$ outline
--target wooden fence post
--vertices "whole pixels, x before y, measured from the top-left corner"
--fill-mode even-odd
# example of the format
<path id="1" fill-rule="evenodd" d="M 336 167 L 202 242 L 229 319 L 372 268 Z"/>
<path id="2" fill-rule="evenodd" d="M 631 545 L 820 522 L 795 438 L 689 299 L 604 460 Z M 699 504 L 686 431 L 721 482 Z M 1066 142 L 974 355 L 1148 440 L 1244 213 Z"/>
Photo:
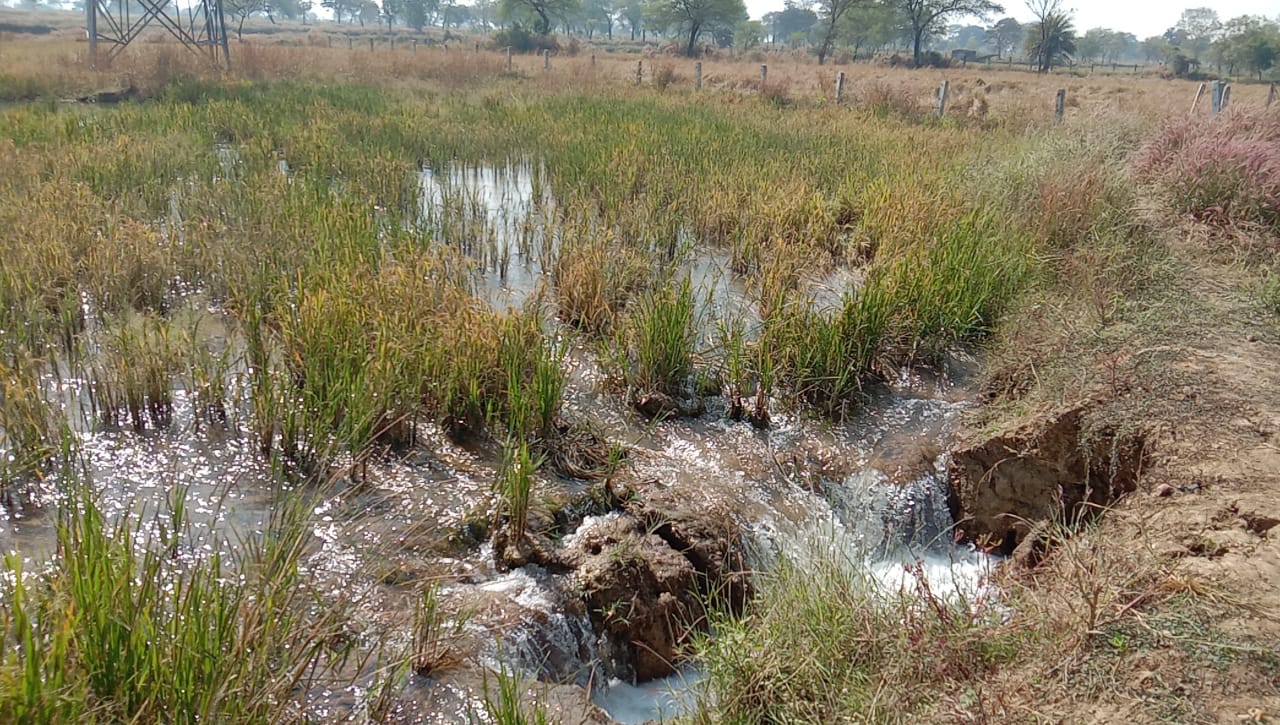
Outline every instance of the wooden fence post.
<path id="1" fill-rule="evenodd" d="M 351 36 L 347 36 L 348 44 L 348 49 L 351 50 L 353 46 L 353 40 Z"/>
<path id="2" fill-rule="evenodd" d="M 1225 82 L 1218 80 L 1212 81 L 1211 92 L 1211 112 L 1216 115 L 1222 111 L 1222 101 L 1224 93 Z"/>
<path id="3" fill-rule="evenodd" d="M 764 85 L 767 81 L 767 64 L 761 64 L 760 68 L 760 72 L 761 84 Z"/>
<path id="4" fill-rule="evenodd" d="M 940 118 L 944 116 L 949 86 L 949 80 L 944 80 L 939 90 L 937 101 L 936 116 Z"/>
<path id="5" fill-rule="evenodd" d="M 701 90 L 702 86 L 702 78 L 703 70 L 701 61 L 697 61 L 694 69 L 695 77 L 695 90 Z M 1273 87 L 1273 96 L 1274 94 L 1274 85 Z"/>
<path id="6" fill-rule="evenodd" d="M 1188 115 L 1193 115 L 1198 107 L 1198 104 L 1206 88 L 1206 83 L 1201 82 L 1195 95 Z"/>
<path id="7" fill-rule="evenodd" d="M 374 49 L 374 39 L 370 37 L 369 42 L 369 46 L 371 53 Z"/>
<path id="8" fill-rule="evenodd" d="M 1266 103 L 1266 107 L 1270 108 L 1277 99 L 1277 83 L 1271 83 Z"/>
<path id="9" fill-rule="evenodd" d="M 1225 111 L 1230 101 L 1231 90 L 1231 86 L 1228 82 L 1224 84 L 1220 106 L 1220 110 Z"/>
<path id="10" fill-rule="evenodd" d="M 332 49 L 332 36 L 327 36 L 327 46 Z"/>
<path id="11" fill-rule="evenodd" d="M 1055 125 L 1062 125 L 1064 121 L 1065 111 L 1066 89 L 1059 89 L 1056 94 L 1055 107 Z"/>
<path id="12" fill-rule="evenodd" d="M 643 61 L 637 61 L 635 81 L 636 85 L 638 86 L 642 84 L 643 76 Z"/>
<path id="13" fill-rule="evenodd" d="M 845 71 L 838 71 L 836 81 L 835 100 L 837 104 L 842 103 L 844 94 L 845 76 Z"/>
<path id="14" fill-rule="evenodd" d="M 549 72 L 549 49 L 543 49 L 543 66 L 544 72 Z"/>
<path id="15" fill-rule="evenodd" d="M 512 67 L 512 49 L 510 45 L 506 50 L 506 71 L 511 73 Z"/>

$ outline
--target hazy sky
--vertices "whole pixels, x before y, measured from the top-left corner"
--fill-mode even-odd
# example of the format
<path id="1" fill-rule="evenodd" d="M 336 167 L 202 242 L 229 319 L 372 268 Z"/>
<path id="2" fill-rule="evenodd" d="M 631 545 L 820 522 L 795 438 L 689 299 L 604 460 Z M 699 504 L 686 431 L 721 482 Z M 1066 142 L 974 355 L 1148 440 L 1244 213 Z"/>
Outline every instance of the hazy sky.
<path id="1" fill-rule="evenodd" d="M 1064 0 L 1064 6 L 1075 9 L 1075 26 L 1080 32 L 1097 26 L 1133 33 L 1141 39 L 1159 34 L 1176 23 L 1185 7 L 1212 7 L 1223 20 L 1246 14 L 1262 14 L 1273 18 L 1280 13 L 1280 0 L 1210 0 L 1182 2 L 1165 0 Z M 754 18 L 782 8 L 784 0 L 745 0 L 750 13 Z M 1023 0 L 1002 0 L 1007 14 L 1024 21 L 1031 19 Z"/>

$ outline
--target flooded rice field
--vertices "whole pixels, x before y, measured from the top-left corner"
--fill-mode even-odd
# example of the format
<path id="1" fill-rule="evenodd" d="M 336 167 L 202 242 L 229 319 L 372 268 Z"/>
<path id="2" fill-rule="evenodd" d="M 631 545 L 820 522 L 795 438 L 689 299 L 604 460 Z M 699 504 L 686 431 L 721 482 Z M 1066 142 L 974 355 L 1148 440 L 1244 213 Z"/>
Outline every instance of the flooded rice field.
<path id="1" fill-rule="evenodd" d="M 187 303 L 196 345 L 225 355 L 217 373 L 230 401 L 224 415 L 209 416 L 198 391 L 176 386 L 164 417 L 141 430 L 122 421 L 110 426 L 96 413 L 97 379 L 63 372 L 44 379 L 46 394 L 59 401 L 82 466 L 112 521 L 131 515 L 144 520 L 183 498 L 191 550 L 210 552 L 262 534 L 283 496 L 306 496 L 312 538 L 301 568 L 320 596 L 350 603 L 355 632 L 384 648 L 405 647 L 423 582 L 433 582 L 465 659 L 495 668 L 509 667 L 543 683 L 555 697 L 572 698 L 573 687 L 617 722 L 633 724 L 688 712 L 702 677 L 697 661 L 682 663 L 673 674 L 638 684 L 614 664 L 619 644 L 594 625 L 575 588 L 573 571 L 546 563 L 503 564 L 485 533 L 505 458 L 501 445 L 482 436 L 461 442 L 435 422 L 418 422 L 411 444 L 357 462 L 335 457 L 321 486 L 300 483 L 264 452 L 250 418 L 253 361 L 241 327 L 223 310 L 191 294 Z M 747 571 L 766 572 L 778 561 L 841 560 L 866 572 L 885 592 L 913 591 L 923 576 L 931 591 L 968 600 L 981 596 L 992 560 L 968 547 L 954 544 L 943 456 L 963 410 L 972 402 L 976 361 L 954 353 L 944 369 L 926 373 L 904 369 L 895 379 L 867 391 L 863 406 L 837 421 L 771 402 L 767 426 L 734 417 L 722 388 L 701 395 L 701 415 L 647 418 L 618 393 L 598 346 L 557 320 L 547 304 L 558 246 L 558 208 L 533 165 L 424 169 L 419 176 L 420 218 L 435 245 L 462 238 L 475 293 L 496 310 L 537 308 L 561 351 L 565 375 L 561 416 L 627 453 L 624 465 L 606 478 L 613 484 L 676 496 L 690 507 L 724 512 L 740 524 Z M 757 290 L 734 271 L 733 256 L 684 232 L 663 263 L 688 280 L 696 301 L 697 349 L 711 348 L 730 325 L 757 336 L 762 317 Z M 9 498 L 0 521 L 0 549 L 19 551 L 33 570 L 54 553 L 59 472 L 54 472 L 27 498 Z M 404 722 L 458 722 L 479 709 L 476 669 L 460 674 L 410 674 L 395 711 Z M 576 508 L 597 484 L 544 469 L 534 476 L 535 509 L 560 518 L 557 545 L 568 551 L 617 520 L 618 512 Z M 372 679 L 348 689 L 316 691 L 310 699 L 317 718 L 367 718 Z M 837 268 L 806 277 L 801 281 L 815 310 L 835 310 L 861 277 L 856 269 Z M 238 163 L 232 151 L 218 148 L 219 165 L 229 175 Z"/>

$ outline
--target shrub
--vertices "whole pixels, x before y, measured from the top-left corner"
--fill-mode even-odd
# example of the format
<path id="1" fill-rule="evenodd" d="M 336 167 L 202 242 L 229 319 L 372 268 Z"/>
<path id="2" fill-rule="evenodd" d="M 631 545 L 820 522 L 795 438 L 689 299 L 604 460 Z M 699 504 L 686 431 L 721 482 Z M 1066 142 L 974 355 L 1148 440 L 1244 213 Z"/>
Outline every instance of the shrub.
<path id="1" fill-rule="evenodd" d="M 1155 188 L 1172 208 L 1211 226 L 1254 225 L 1280 229 L 1280 116 L 1233 109 L 1230 113 L 1211 119 L 1186 119 L 1170 123 L 1141 149 L 1134 163 L 1137 178 Z"/>
<path id="2" fill-rule="evenodd" d="M 668 63 L 657 66 L 653 76 L 653 82 L 658 89 L 663 90 L 684 79 L 675 70 L 674 66 Z"/>
<path id="3" fill-rule="evenodd" d="M 559 45 L 553 36 L 535 33 L 517 24 L 511 28 L 497 31 L 493 36 L 492 44 L 494 48 L 501 49 L 510 47 L 514 53 L 529 53 L 545 49 L 553 51 L 559 51 Z"/>

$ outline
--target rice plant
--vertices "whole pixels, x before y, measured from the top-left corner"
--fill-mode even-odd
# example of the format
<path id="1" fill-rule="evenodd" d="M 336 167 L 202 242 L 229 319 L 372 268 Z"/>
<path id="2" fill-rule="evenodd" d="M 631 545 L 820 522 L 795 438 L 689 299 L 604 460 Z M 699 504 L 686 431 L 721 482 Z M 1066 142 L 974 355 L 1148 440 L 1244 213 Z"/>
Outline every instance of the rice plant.
<path id="1" fill-rule="evenodd" d="M 341 604 L 315 611 L 296 570 L 309 534 L 298 507 L 284 505 L 269 531 L 229 559 L 218 553 L 196 554 L 187 550 L 188 531 L 180 502 L 169 511 L 170 523 L 154 529 L 129 516 L 109 522 L 86 482 L 76 482 L 57 519 L 58 555 L 40 577 L 24 571 L 17 555 L 6 558 L 1 627 L 20 644 L 0 657 L 0 718 L 16 722 L 79 720 L 198 722 L 207 720 L 249 722 L 293 717 L 312 678 L 332 676 L 328 643 L 345 616 Z"/>
<path id="2" fill-rule="evenodd" d="M 439 672 L 449 666 L 459 664 L 455 649 L 460 639 L 464 636 L 467 617 L 463 615 L 451 615 L 442 607 L 439 582 L 430 582 L 425 585 L 414 606 L 412 628 L 412 667 L 415 673 L 424 676 Z"/>
<path id="3" fill-rule="evenodd" d="M 496 484 L 496 490 L 499 500 L 497 515 L 498 524 L 495 528 L 495 535 L 499 532 L 509 541 L 518 544 L 525 538 L 536 473 L 542 462 L 541 457 L 535 455 L 526 440 L 507 441 L 503 449 L 503 456 Z"/>
<path id="4" fill-rule="evenodd" d="M 625 358 L 623 378 L 634 401 L 654 392 L 680 400 L 689 395 L 697 333 L 695 326 L 696 305 L 690 280 L 686 277 L 683 281 L 652 292 L 642 299 L 629 319 L 621 344 Z"/>

